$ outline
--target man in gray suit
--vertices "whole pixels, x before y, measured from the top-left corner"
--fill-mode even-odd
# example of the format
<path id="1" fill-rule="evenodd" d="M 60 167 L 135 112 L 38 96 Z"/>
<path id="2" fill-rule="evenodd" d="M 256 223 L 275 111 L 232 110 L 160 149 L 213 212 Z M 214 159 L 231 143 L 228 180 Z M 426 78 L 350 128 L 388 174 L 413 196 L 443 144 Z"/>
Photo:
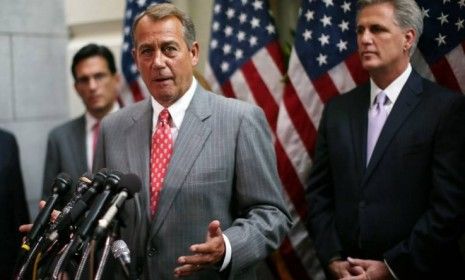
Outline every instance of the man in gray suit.
<path id="1" fill-rule="evenodd" d="M 134 43 L 133 56 L 143 79 L 151 94 L 151 98 L 133 105 L 103 119 L 96 155 L 94 171 L 104 167 L 137 174 L 142 179 L 143 185 L 142 191 L 126 204 L 120 216 L 127 225 L 120 230 L 131 251 L 132 269 L 143 279 L 167 279 L 188 276 L 192 279 L 255 279 L 255 265 L 279 246 L 290 226 L 291 222 L 283 201 L 280 181 L 277 175 L 276 160 L 268 126 L 263 111 L 257 107 L 237 100 L 224 98 L 202 88 L 192 75 L 199 58 L 199 46 L 195 39 L 195 30 L 191 18 L 171 4 L 162 4 L 150 7 L 136 18 L 132 31 Z M 173 147 L 167 146 L 167 171 L 162 177 L 161 190 L 153 186 L 154 166 L 150 167 L 151 157 L 156 157 L 157 143 L 151 145 L 151 137 L 156 138 L 161 126 L 168 126 L 167 142 L 173 141 Z M 158 122 L 159 116 L 168 110 L 168 124 Z M 119 278 L 121 274 L 112 269 L 111 279 Z M 156 209 L 151 208 L 156 201 Z"/>
<path id="2" fill-rule="evenodd" d="M 50 196 L 52 183 L 58 173 L 64 172 L 70 175 L 76 183 L 77 178 L 87 171 L 91 171 L 94 149 L 94 142 L 98 133 L 98 124 L 103 117 L 119 108 L 117 101 L 120 77 L 117 73 L 113 55 L 109 49 L 102 45 L 88 44 L 80 49 L 74 56 L 71 69 L 74 80 L 74 86 L 86 108 L 86 113 L 53 129 L 49 134 L 46 154 L 42 195 L 44 199 Z"/>

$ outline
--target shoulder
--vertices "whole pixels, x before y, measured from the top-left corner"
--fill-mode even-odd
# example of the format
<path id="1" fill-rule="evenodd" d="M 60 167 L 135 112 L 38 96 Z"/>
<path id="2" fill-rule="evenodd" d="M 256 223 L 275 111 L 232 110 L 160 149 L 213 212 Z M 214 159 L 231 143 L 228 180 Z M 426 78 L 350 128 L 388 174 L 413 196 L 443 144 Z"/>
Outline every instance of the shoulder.
<path id="1" fill-rule="evenodd" d="M 6 146 L 10 147 L 13 146 L 11 145 L 16 146 L 16 139 L 14 135 L 10 132 L 2 129 L 0 129 L 0 146 L 4 147 Z"/>
<path id="2" fill-rule="evenodd" d="M 432 99 L 436 102 L 453 102 L 456 100 L 460 100 L 464 98 L 462 94 L 458 92 L 453 91 L 427 79 L 423 78 L 421 78 L 423 87 L 423 94 L 427 97 Z"/>
<path id="3" fill-rule="evenodd" d="M 151 113 L 150 97 L 146 99 L 126 106 L 115 112 L 108 115 L 103 118 L 102 122 L 102 126 L 107 127 L 119 126 L 123 126 L 128 124 L 132 124 L 136 120 Z"/>
<path id="4" fill-rule="evenodd" d="M 5 130 L 0 129 L 0 161 L 6 162 L 10 162 L 14 158 L 18 157 L 18 147 L 17 142 L 15 136 L 11 133 Z"/>
<path id="5" fill-rule="evenodd" d="M 369 99 L 370 86 L 369 83 L 365 83 L 347 92 L 333 97 L 326 102 L 325 107 L 330 107 L 336 109 L 347 109 L 351 108 L 356 105 L 359 105 Z"/>
<path id="6" fill-rule="evenodd" d="M 214 110 L 218 113 L 241 116 L 246 115 L 253 114 L 260 114 L 264 112 L 259 106 L 240 100 L 233 98 L 226 97 L 209 91 L 203 91 L 209 98 L 212 110 Z"/>
<path id="7" fill-rule="evenodd" d="M 85 119 L 84 114 L 74 119 L 65 122 L 55 127 L 50 131 L 49 136 L 53 138 L 58 137 L 58 138 L 64 135 L 65 134 L 69 133 L 69 131 L 75 131 L 81 128 L 85 128 Z"/>

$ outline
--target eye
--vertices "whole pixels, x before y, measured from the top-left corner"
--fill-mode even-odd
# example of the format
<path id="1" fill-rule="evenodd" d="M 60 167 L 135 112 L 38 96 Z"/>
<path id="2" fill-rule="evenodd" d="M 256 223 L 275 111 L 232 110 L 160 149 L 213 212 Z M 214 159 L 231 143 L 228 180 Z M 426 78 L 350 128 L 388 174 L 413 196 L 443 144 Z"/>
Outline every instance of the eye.
<path id="1" fill-rule="evenodd" d="M 174 56 L 178 49 L 174 46 L 173 45 L 169 45 L 162 48 L 163 53 L 167 55 L 168 56 Z"/>
<path id="2" fill-rule="evenodd" d="M 379 25 L 372 25 L 370 29 L 372 33 L 380 33 L 385 31 L 386 29 L 383 27 Z"/>
<path id="3" fill-rule="evenodd" d="M 144 56 L 150 56 L 152 54 L 153 50 L 150 48 L 141 48 L 140 50 L 140 54 Z"/>

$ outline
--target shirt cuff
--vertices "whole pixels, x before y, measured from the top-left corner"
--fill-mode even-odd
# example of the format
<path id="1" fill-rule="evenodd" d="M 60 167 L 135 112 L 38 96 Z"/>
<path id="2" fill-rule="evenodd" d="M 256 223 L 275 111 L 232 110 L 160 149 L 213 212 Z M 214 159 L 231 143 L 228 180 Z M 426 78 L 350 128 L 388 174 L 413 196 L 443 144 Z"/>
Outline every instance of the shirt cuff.
<path id="1" fill-rule="evenodd" d="M 384 262 L 388 269 L 390 273 L 394 278 L 395 280 L 399 280 L 399 279 L 395 274 L 394 272 L 390 267 L 386 260 L 384 258 Z"/>
<path id="2" fill-rule="evenodd" d="M 229 239 L 227 237 L 224 233 L 223 236 L 223 237 L 225 245 L 225 256 L 222 264 L 219 270 L 220 272 L 226 269 L 230 263 L 231 259 L 232 251 Z"/>

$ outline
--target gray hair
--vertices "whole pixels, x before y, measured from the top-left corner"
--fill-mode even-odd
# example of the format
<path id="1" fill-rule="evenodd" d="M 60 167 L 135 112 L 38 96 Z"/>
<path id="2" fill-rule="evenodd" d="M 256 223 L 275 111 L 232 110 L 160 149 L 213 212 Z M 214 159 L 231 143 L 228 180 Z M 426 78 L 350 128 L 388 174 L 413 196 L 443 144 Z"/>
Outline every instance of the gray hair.
<path id="1" fill-rule="evenodd" d="M 184 39 L 189 49 L 191 48 L 196 39 L 196 34 L 195 27 L 192 20 L 189 15 L 182 11 L 172 4 L 168 3 L 161 4 L 153 4 L 149 6 L 146 10 L 137 15 L 133 23 L 131 33 L 133 41 L 133 46 L 136 47 L 135 36 L 135 30 L 139 22 L 144 16 L 148 16 L 151 20 L 156 21 L 164 19 L 168 17 L 176 17 L 181 23 L 183 27 L 183 31 Z"/>
<path id="2" fill-rule="evenodd" d="M 415 40 L 409 52 L 410 56 L 414 53 L 415 50 L 423 30 L 423 15 L 415 0 L 358 0 L 357 17 L 360 11 L 364 8 L 370 5 L 384 3 L 391 3 L 394 7 L 394 21 L 403 29 L 411 28 L 415 30 L 416 36 Z"/>

